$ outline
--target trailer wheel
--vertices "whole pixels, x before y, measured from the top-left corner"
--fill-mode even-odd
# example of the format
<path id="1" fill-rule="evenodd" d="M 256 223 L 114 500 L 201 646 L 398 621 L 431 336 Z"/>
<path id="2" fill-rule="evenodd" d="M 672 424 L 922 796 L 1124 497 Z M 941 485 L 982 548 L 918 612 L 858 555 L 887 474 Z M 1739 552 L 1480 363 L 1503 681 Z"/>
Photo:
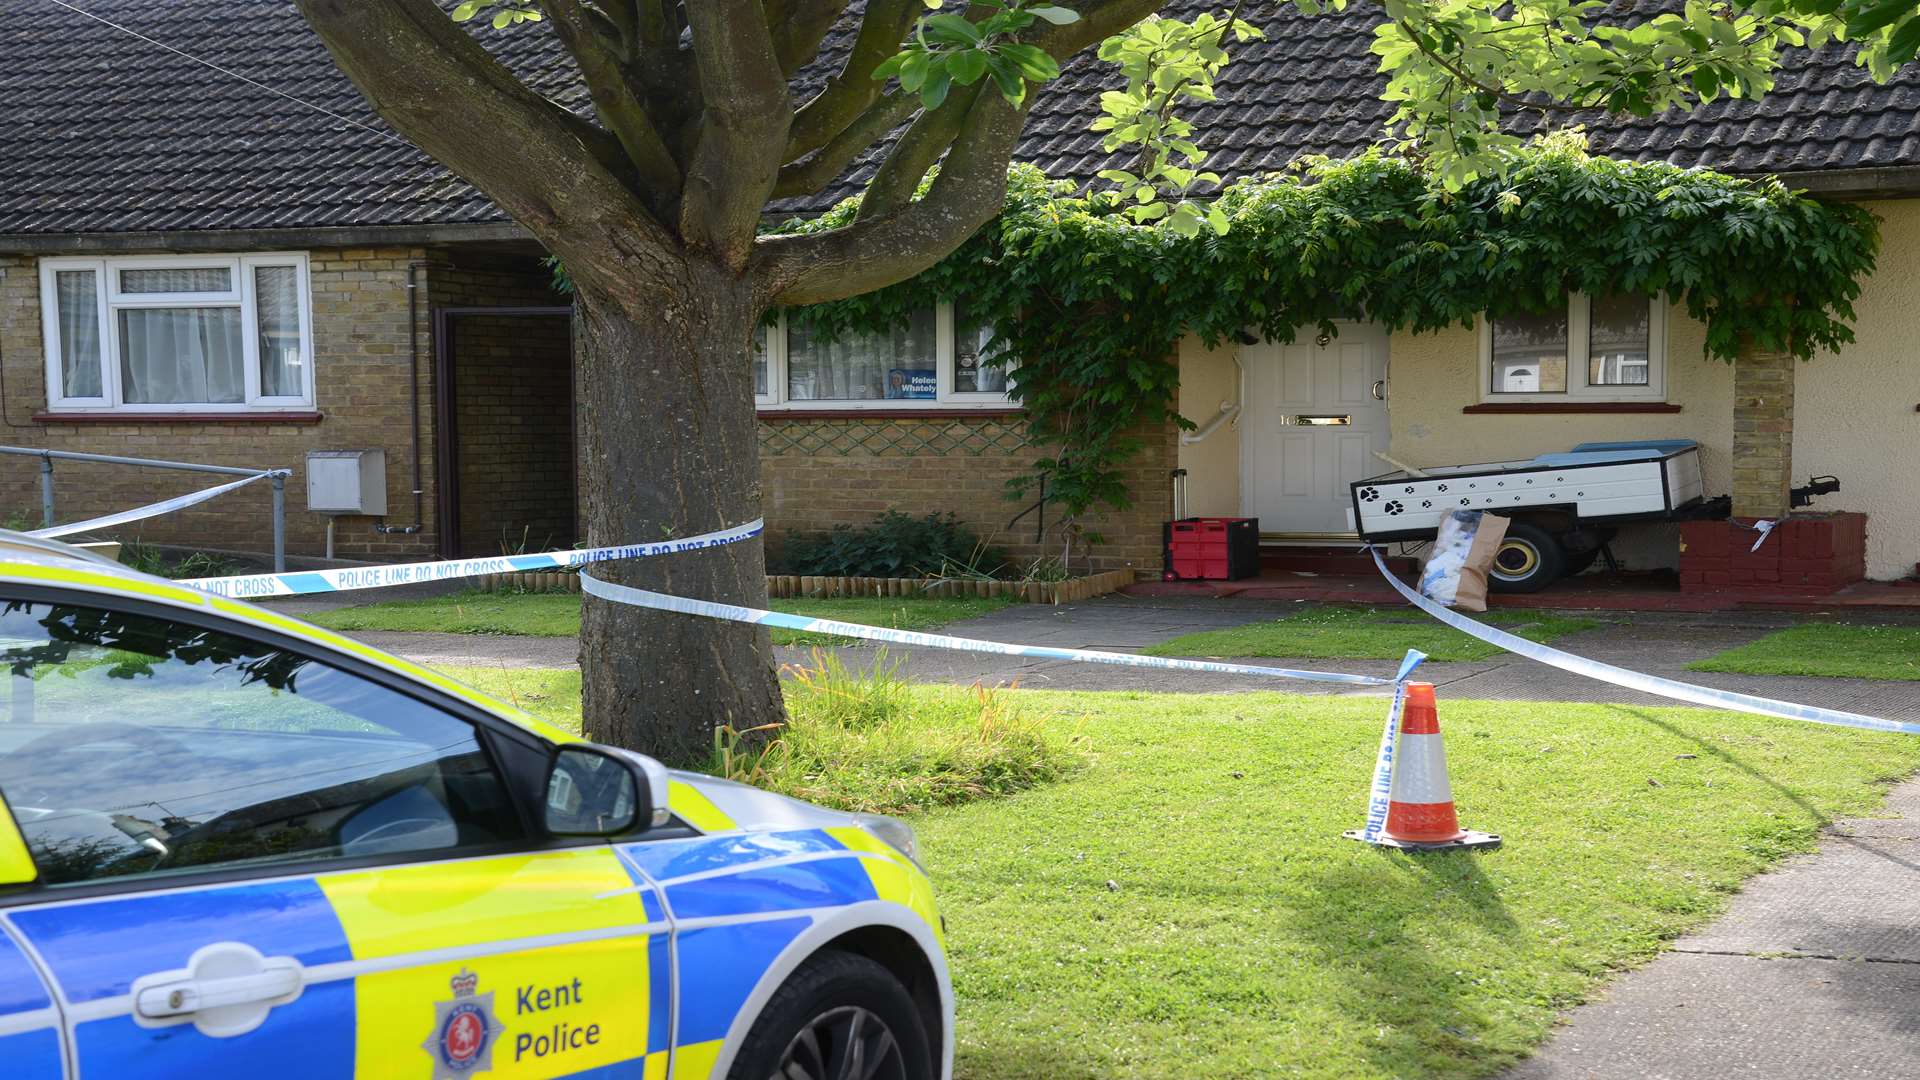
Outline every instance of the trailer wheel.
<path id="1" fill-rule="evenodd" d="M 1552 534 L 1537 526 L 1514 520 L 1509 524 L 1505 537 L 1495 554 L 1493 565 L 1489 571 L 1489 587 L 1494 591 L 1506 593 L 1529 593 L 1541 590 L 1560 578 L 1566 569 L 1566 554 Z"/>

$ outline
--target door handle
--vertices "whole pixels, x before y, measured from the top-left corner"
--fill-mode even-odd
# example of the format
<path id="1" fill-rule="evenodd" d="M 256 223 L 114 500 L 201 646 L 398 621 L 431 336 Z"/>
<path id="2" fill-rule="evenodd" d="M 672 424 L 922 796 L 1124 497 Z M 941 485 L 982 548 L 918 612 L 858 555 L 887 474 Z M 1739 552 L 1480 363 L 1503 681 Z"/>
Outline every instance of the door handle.
<path id="1" fill-rule="evenodd" d="M 185 968 L 147 975 L 135 980 L 131 989 L 135 1021 L 145 1027 L 162 1027 L 192 1022 L 205 1035 L 228 1038 L 257 1029 L 273 1007 L 295 1001 L 304 989 L 305 968 L 294 957 L 266 957 L 245 943 L 223 942 L 202 947 L 192 955 Z"/>
<path id="2" fill-rule="evenodd" d="M 1386 382 L 1385 378 L 1373 382 L 1371 388 L 1371 395 L 1375 401 L 1385 401 L 1384 392 Z"/>

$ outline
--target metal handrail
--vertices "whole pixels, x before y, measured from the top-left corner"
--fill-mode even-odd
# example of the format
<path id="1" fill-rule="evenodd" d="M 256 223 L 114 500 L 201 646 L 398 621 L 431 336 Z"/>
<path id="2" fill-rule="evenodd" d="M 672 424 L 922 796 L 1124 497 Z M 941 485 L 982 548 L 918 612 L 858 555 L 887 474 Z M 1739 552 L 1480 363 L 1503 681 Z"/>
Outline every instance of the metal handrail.
<path id="1" fill-rule="evenodd" d="M 274 572 L 285 572 L 285 482 L 293 470 L 285 468 L 255 469 L 58 450 L 9 446 L 0 446 L 0 453 L 41 458 L 42 511 L 44 527 L 51 528 L 55 524 L 53 461 L 58 460 L 81 461 L 106 464 L 116 464 L 226 475 L 270 477 L 272 490 L 273 540 Z"/>

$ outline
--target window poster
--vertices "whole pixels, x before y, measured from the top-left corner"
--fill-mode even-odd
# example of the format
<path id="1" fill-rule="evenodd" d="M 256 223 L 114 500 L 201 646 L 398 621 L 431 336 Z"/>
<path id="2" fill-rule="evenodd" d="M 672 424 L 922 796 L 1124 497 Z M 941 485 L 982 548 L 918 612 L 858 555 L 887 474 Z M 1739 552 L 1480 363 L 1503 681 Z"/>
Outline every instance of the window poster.
<path id="1" fill-rule="evenodd" d="M 930 368 L 922 369 L 893 368 L 889 370 L 885 398 L 892 399 L 931 400 L 937 398 L 937 384 L 936 371 Z"/>

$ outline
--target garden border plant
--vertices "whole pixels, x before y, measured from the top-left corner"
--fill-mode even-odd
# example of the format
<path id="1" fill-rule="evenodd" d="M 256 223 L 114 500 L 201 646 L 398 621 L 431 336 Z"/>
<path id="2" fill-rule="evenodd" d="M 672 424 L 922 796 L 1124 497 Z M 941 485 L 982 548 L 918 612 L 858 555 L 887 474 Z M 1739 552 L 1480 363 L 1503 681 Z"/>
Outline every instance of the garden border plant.
<path id="1" fill-rule="evenodd" d="M 1745 343 L 1809 358 L 1849 343 L 1860 277 L 1873 269 L 1880 239 L 1873 216 L 1857 206 L 1816 202 L 1777 181 L 1592 156 L 1578 132 L 1561 132 L 1518 151 L 1509 172 L 1452 190 L 1410 161 L 1373 151 L 1348 160 L 1309 159 L 1293 171 L 1231 183 L 1216 198 L 1229 228 L 1185 235 L 1166 220 L 1137 225 L 1111 193 L 1083 194 L 1027 165 L 1013 168 L 1004 213 L 953 254 L 913 279 L 866 295 L 787 311 L 789 324 L 822 341 L 897 327 L 931 299 L 959 299 L 996 330 L 986 360 L 1019 364 L 1013 394 L 1026 411 L 1029 440 L 1044 451 L 1029 472 L 1010 481 L 1012 497 L 1025 497 L 1044 481 L 1044 497 L 1072 518 L 1102 506 L 1124 510 L 1132 502 L 1120 469 L 1140 447 L 1139 430 L 1169 422 L 1191 427 L 1177 412 L 1177 343 L 1189 333 L 1214 347 L 1249 329 L 1284 343 L 1305 325 L 1337 333 L 1334 320 L 1359 313 L 1394 330 L 1431 331 L 1557 304 L 1566 291 L 1664 294 L 1706 325 L 1706 355 L 1731 363 Z M 782 232 L 817 231 L 847 224 L 859 210 L 850 199 L 816 219 L 781 223 Z"/>

